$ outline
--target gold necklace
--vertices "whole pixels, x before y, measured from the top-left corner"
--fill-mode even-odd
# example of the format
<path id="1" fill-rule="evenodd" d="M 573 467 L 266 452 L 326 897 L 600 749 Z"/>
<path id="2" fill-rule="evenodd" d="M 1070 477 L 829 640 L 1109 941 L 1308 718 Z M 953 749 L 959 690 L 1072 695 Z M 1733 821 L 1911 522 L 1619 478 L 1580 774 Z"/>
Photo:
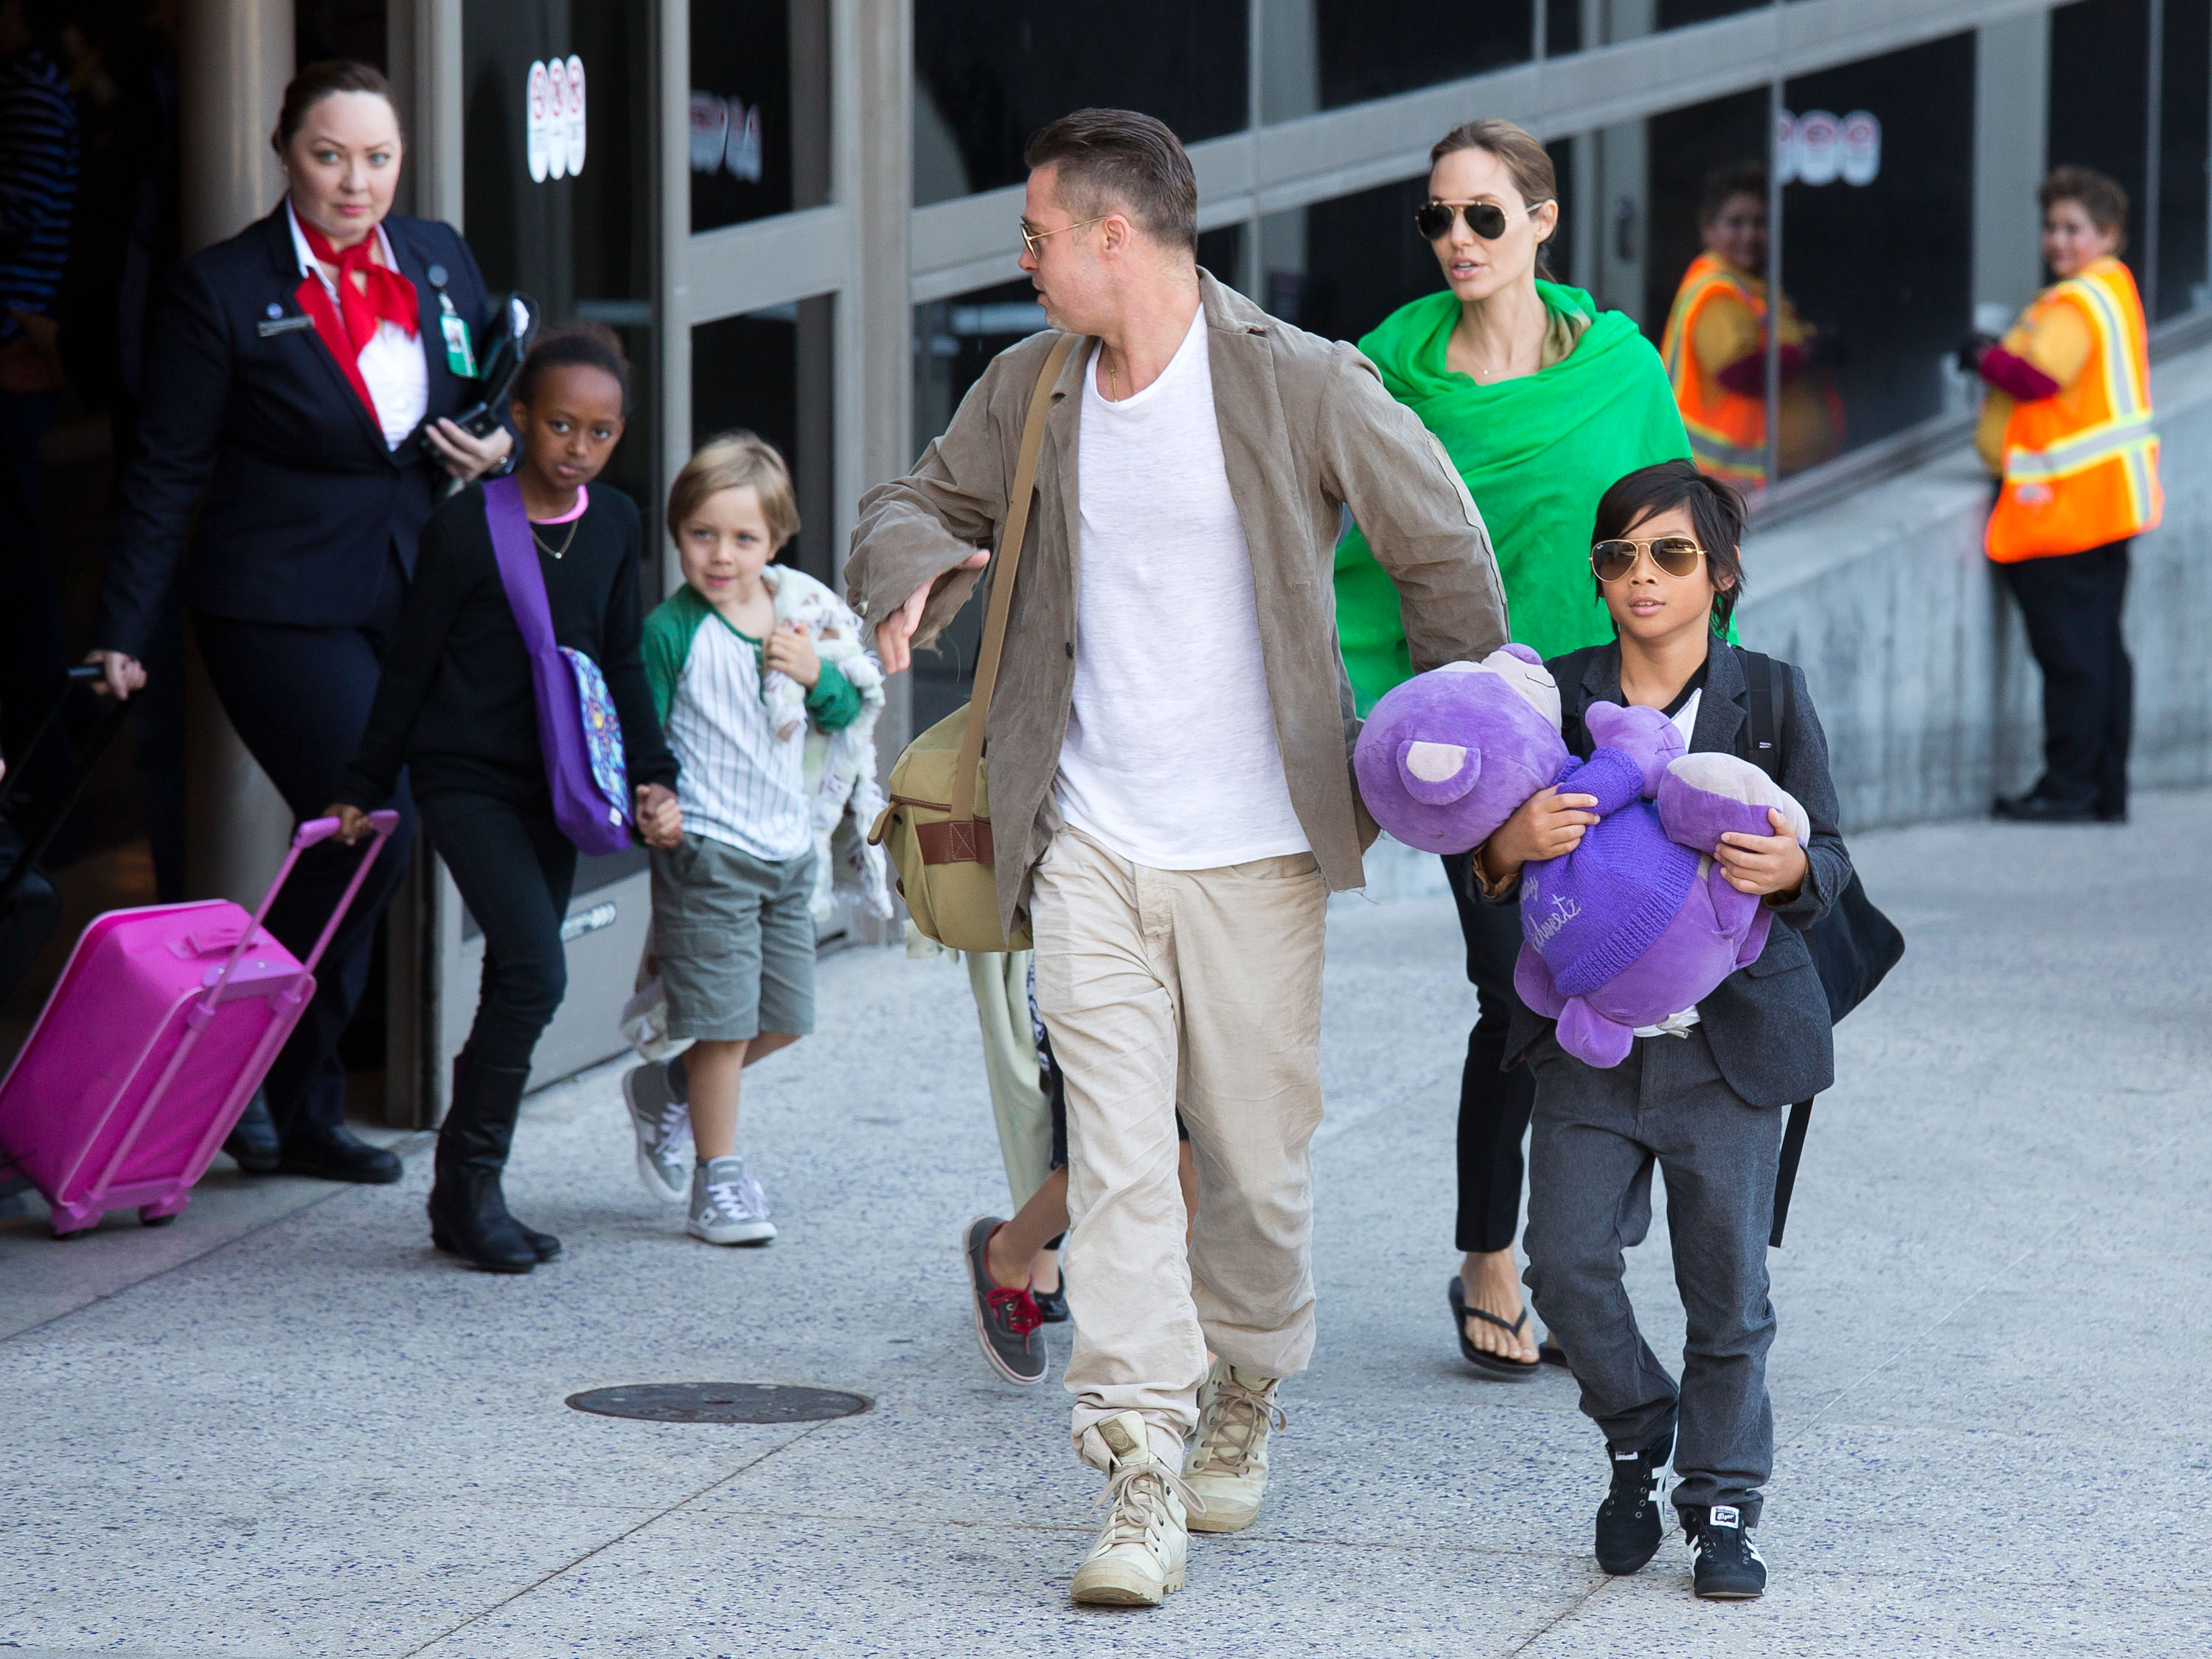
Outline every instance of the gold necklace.
<path id="1" fill-rule="evenodd" d="M 538 535 L 535 521 L 531 523 L 531 532 L 533 541 L 539 549 L 556 561 L 562 559 L 573 543 L 581 521 L 580 514 L 571 524 L 568 538 L 558 550 L 551 547 Z"/>
<path id="2" fill-rule="evenodd" d="M 1118 388 L 1118 378 L 1110 361 L 1110 349 L 1102 345 L 1101 353 L 1102 361 L 1106 368 L 1109 380 L 1110 401 L 1120 401 Z"/>

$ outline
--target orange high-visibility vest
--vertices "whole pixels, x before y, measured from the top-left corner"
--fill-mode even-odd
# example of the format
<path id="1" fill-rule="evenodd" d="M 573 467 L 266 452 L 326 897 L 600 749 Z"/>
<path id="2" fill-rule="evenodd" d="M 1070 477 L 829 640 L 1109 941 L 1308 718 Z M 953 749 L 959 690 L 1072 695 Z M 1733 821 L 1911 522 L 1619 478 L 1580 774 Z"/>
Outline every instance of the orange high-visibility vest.
<path id="1" fill-rule="evenodd" d="M 2157 471 L 2159 443 L 2153 429 L 2144 316 L 2133 276 L 2119 259 L 2107 257 L 2047 289 L 2031 305 L 2022 321 L 2052 306 L 2074 305 L 2087 318 L 2093 339 L 2091 355 L 2073 382 L 2050 397 L 2016 404 L 2003 433 L 2002 487 L 1986 527 L 1985 548 L 1990 558 L 2004 563 L 2080 552 L 2126 538 L 2160 523 L 2164 501 Z"/>
<path id="2" fill-rule="evenodd" d="M 1661 353 L 1698 470 L 1747 490 L 1760 489 L 1765 482 L 1766 422 L 1764 397 L 1739 394 L 1719 386 L 1696 356 L 1693 331 L 1705 305 L 1723 294 L 1731 295 L 1751 312 L 1764 334 L 1768 321 L 1765 284 L 1749 278 L 1713 254 L 1705 252 L 1689 265 L 1672 305 L 1662 336 Z"/>

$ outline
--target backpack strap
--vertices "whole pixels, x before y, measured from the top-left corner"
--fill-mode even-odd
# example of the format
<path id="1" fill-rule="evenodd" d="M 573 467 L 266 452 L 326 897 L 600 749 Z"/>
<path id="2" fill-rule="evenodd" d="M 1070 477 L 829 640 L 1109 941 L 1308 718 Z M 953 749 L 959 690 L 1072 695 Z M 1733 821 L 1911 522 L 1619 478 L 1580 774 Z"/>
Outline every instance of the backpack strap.
<path id="1" fill-rule="evenodd" d="M 1778 784 L 1782 782 L 1788 761 L 1784 735 L 1788 731 L 1792 677 L 1767 655 L 1733 646 L 1742 666 L 1749 691 L 1745 738 L 1749 752 L 1743 756 L 1766 772 Z"/>

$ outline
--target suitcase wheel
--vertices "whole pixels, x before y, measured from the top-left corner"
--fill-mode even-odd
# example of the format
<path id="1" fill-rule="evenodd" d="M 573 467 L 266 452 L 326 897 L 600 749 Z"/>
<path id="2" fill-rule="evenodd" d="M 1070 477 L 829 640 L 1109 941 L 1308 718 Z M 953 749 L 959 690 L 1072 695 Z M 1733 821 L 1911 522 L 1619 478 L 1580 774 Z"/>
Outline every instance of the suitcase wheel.
<path id="1" fill-rule="evenodd" d="M 64 1231 L 58 1226 L 52 1228 L 52 1237 L 58 1242 L 68 1242 L 90 1237 L 96 1230 L 96 1224 Z"/>
<path id="2" fill-rule="evenodd" d="M 172 1224 L 177 1218 L 176 1212 L 161 1213 L 151 1213 L 145 1210 L 141 1210 L 140 1216 L 142 1225 L 147 1227 L 158 1227 Z"/>

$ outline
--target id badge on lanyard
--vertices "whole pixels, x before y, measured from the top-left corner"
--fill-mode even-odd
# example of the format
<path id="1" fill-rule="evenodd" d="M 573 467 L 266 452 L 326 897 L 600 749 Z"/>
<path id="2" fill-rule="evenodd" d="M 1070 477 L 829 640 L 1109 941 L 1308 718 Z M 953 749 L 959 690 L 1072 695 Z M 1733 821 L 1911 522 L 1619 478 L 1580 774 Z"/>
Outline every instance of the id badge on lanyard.
<path id="1" fill-rule="evenodd" d="M 477 377 L 477 368 L 465 322 L 458 313 L 449 296 L 441 291 L 439 295 L 441 313 L 441 324 L 449 371 L 458 378 L 473 380 Z"/>

